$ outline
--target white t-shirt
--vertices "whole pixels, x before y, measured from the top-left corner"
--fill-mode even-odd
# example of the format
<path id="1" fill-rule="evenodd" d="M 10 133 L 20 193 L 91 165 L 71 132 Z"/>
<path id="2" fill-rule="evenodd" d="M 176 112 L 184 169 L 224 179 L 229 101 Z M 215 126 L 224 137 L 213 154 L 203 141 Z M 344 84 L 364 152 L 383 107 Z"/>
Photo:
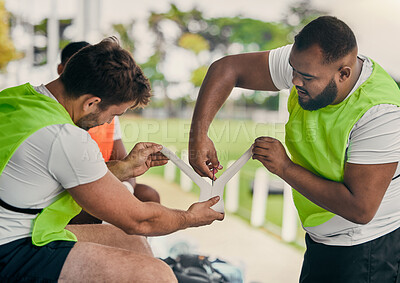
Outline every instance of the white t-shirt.
<path id="1" fill-rule="evenodd" d="M 58 195 L 66 189 L 98 180 L 105 175 L 108 170 L 97 145 L 86 131 L 70 124 L 60 124 L 46 127 L 37 131 L 27 138 L 18 148 L 6 166 L 0 177 L 0 198 L 8 204 L 21 208 L 44 208 L 56 200 Z M 10 211 L 0 206 L 0 245 L 22 238 L 31 236 L 32 220 L 37 216 Z M 34 88 L 39 92 L 56 100 L 54 96 L 43 86 Z"/>
<path id="2" fill-rule="evenodd" d="M 354 125 L 349 136 L 347 152 L 347 162 L 357 164 L 382 164 L 400 161 L 400 108 L 394 105 L 383 104 L 371 107 Z M 375 239 L 400 227 L 400 177 L 390 183 L 380 206 L 372 221 L 365 225 L 355 224 L 337 215 L 322 225 L 304 228 L 314 241 L 330 245 L 341 245 L 346 246 L 360 244 Z M 269 67 L 274 85 L 279 89 L 288 89 L 292 87 L 292 69 L 289 64 L 289 57 L 292 45 L 288 45 L 271 51 L 269 57 Z M 348 97 L 372 74 L 373 65 L 370 59 L 362 55 L 358 55 L 364 62 L 360 76 L 353 90 L 349 93 Z M 394 177 L 400 175 L 400 168 L 398 164 Z"/>

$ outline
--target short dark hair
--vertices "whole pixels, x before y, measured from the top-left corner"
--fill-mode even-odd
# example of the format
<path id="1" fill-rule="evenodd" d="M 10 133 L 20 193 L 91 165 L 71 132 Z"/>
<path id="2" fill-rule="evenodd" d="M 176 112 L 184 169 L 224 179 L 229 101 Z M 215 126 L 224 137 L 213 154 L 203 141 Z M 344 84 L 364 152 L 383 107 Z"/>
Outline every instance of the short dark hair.
<path id="1" fill-rule="evenodd" d="M 315 44 L 317 44 L 321 49 L 324 55 L 324 63 L 332 63 L 347 55 L 357 47 L 357 44 L 355 36 L 351 29 L 342 21 L 332 16 L 322 16 L 308 23 L 295 37 L 294 47 L 300 51 L 305 50 Z"/>
<path id="2" fill-rule="evenodd" d="M 76 53 L 81 49 L 91 44 L 85 41 L 79 41 L 77 42 L 71 42 L 64 47 L 61 52 L 61 64 L 65 65 L 69 58 Z"/>
<path id="3" fill-rule="evenodd" d="M 64 86 L 67 95 L 73 98 L 77 98 L 85 94 L 91 94 L 103 99 L 99 104 L 100 109 L 104 110 L 111 105 L 118 105 L 123 103 L 132 101 L 134 107 L 147 105 L 150 100 L 151 94 L 151 89 L 149 81 L 144 75 L 141 69 L 136 63 L 130 53 L 122 48 L 115 37 L 109 37 L 94 45 L 90 45 L 81 49 L 68 61 L 62 74 L 60 75 L 60 79 Z"/>

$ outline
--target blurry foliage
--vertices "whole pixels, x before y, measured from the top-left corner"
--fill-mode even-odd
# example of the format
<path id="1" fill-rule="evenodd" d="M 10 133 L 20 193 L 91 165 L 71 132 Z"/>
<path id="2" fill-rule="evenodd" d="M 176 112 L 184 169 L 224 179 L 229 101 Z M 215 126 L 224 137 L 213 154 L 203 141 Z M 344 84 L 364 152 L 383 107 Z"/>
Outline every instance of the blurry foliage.
<path id="1" fill-rule="evenodd" d="M 135 43 L 133 38 L 131 38 L 130 33 L 134 24 L 134 21 L 130 22 L 132 23 L 126 24 L 113 24 L 112 26 L 113 30 L 117 32 L 119 36 L 119 38 L 121 42 L 121 46 L 125 49 L 133 53 L 135 47 Z"/>
<path id="2" fill-rule="evenodd" d="M 206 75 L 208 69 L 209 68 L 205 66 L 201 66 L 192 72 L 191 78 L 190 80 L 195 87 L 200 87 Z"/>
<path id="3" fill-rule="evenodd" d="M 72 24 L 72 19 L 59 19 L 59 46 L 60 50 L 64 48 L 70 41 L 64 34 L 65 30 Z M 45 65 L 47 62 L 47 46 L 34 46 L 34 65 L 37 66 Z M 44 18 L 38 25 L 34 25 L 34 32 L 35 36 L 45 36 L 47 39 L 48 33 L 47 29 L 48 23 L 48 18 Z"/>
<path id="4" fill-rule="evenodd" d="M 210 48 L 208 41 L 200 35 L 198 34 L 188 33 L 184 33 L 180 38 L 178 42 L 178 46 L 193 51 L 196 55 L 205 50 L 209 50 Z"/>
<path id="5" fill-rule="evenodd" d="M 279 94 L 275 92 L 270 95 L 266 95 L 266 92 L 256 91 L 253 94 L 248 96 L 242 95 L 241 100 L 245 102 L 245 106 L 248 107 L 257 108 L 261 108 L 269 110 L 278 110 L 279 106 Z"/>
<path id="6" fill-rule="evenodd" d="M 153 56 L 143 65 L 145 72 L 153 84 L 162 81 L 165 88 L 164 93 L 164 99 L 167 109 L 172 109 L 171 104 L 167 94 L 166 88 L 170 82 L 165 81 L 165 77 L 161 76 L 157 68 L 158 64 L 162 64 L 166 57 L 168 47 L 172 44 L 191 51 L 198 59 L 201 52 L 208 52 L 208 58 L 212 59 L 215 53 L 218 56 L 229 54 L 231 45 L 240 46 L 243 52 L 249 52 L 273 49 L 289 43 L 288 34 L 294 29 L 289 25 L 283 22 L 273 23 L 248 18 L 236 17 L 205 18 L 202 12 L 196 8 L 186 11 L 180 11 L 176 5 L 171 4 L 169 10 L 163 13 L 151 12 L 148 22 L 150 28 L 156 36 L 155 48 L 155 52 L 157 60 Z M 258 92 L 254 92 L 254 96 L 242 97 L 238 103 L 258 107 L 262 107 L 273 110 L 277 110 L 279 102 L 278 96 L 270 96 L 264 99 L 262 104 L 255 102 L 261 94 Z M 207 66 L 199 61 L 199 66 L 192 70 L 190 81 L 196 89 L 200 87 L 207 72 Z M 167 34 L 171 29 L 172 25 L 175 32 L 174 37 Z M 186 98 L 189 102 L 192 100 L 188 94 Z M 165 30 L 165 25 L 168 25 L 169 29 Z"/>
<path id="7" fill-rule="evenodd" d="M 296 2 L 289 6 L 288 11 L 283 18 L 282 23 L 288 26 L 291 30 L 288 36 L 292 39 L 303 27 L 316 18 L 322 15 L 326 15 L 328 12 L 320 10 L 314 8 L 311 3 L 311 0 L 300 0 Z"/>
<path id="8" fill-rule="evenodd" d="M 245 52 L 247 51 L 247 47 L 252 46 L 250 51 L 263 50 L 268 50 L 279 47 L 283 45 L 288 44 L 287 35 L 290 30 L 288 27 L 279 23 L 271 23 L 253 19 L 237 17 L 232 18 L 215 18 L 207 21 L 208 24 L 207 29 L 199 33 L 211 42 L 211 49 L 219 48 L 223 47 L 225 53 L 230 44 L 235 43 L 243 44 Z M 253 47 L 257 45 L 257 49 Z"/>
<path id="9" fill-rule="evenodd" d="M 17 52 L 10 37 L 9 30 L 9 19 L 10 15 L 5 8 L 4 1 L 1 0 L 0 3 L 0 71 L 5 71 L 6 68 L 9 62 L 12 60 L 20 58 L 22 54 Z"/>

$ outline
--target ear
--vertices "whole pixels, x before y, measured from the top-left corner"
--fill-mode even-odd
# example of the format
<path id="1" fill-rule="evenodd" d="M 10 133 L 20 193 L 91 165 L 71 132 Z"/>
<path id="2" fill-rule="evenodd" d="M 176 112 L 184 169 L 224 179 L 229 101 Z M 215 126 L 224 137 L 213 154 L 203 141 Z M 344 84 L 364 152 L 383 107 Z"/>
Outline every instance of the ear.
<path id="1" fill-rule="evenodd" d="M 90 95 L 91 96 L 87 95 L 88 96 L 83 102 L 83 110 L 86 112 L 91 112 L 97 109 L 97 104 L 101 102 L 101 98 L 100 98 L 96 96 Z"/>
<path id="2" fill-rule="evenodd" d="M 350 76 L 352 71 L 351 67 L 347 66 L 344 66 L 339 69 L 339 81 L 341 82 L 345 82 Z"/>
<path id="3" fill-rule="evenodd" d="M 60 63 L 59 65 L 58 63 L 57 70 L 58 75 L 61 75 L 62 71 L 63 73 L 64 65 Z"/>

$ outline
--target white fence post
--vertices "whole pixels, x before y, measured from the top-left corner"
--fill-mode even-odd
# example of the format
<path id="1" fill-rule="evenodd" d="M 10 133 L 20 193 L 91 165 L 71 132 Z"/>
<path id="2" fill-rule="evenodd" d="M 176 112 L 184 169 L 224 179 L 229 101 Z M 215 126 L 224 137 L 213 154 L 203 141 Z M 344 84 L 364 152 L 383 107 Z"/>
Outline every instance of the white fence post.
<path id="1" fill-rule="evenodd" d="M 167 181 L 172 182 L 176 181 L 175 180 L 176 174 L 176 166 L 172 161 L 168 161 L 168 162 L 164 167 L 164 177 Z M 169 149 L 176 154 L 176 148 L 171 146 Z"/>
<path id="2" fill-rule="evenodd" d="M 184 191 L 191 191 L 193 184 L 192 180 L 185 174 L 181 171 L 180 176 L 180 185 Z M 181 153 L 181 158 L 184 162 L 188 164 L 188 150 L 182 150 Z"/>
<path id="3" fill-rule="evenodd" d="M 240 170 L 236 175 L 232 177 L 232 179 L 227 182 L 226 186 L 225 203 L 225 207 L 228 212 L 230 212 L 234 213 L 238 211 L 239 205 L 239 186 L 240 176 L 239 178 Z M 230 161 L 229 160 L 227 169 L 228 168 L 234 163 L 234 161 Z"/>
<path id="4" fill-rule="evenodd" d="M 251 225 L 256 226 L 254 227 L 259 227 L 263 225 L 265 221 L 265 212 L 266 212 L 269 182 L 269 177 L 268 173 L 265 168 L 261 167 L 256 170 L 254 181 L 253 190 L 253 196 L 251 216 Z"/>
<path id="5" fill-rule="evenodd" d="M 292 191 L 291 187 L 285 182 L 284 183 L 284 190 L 283 211 L 282 234 L 282 239 L 286 242 L 292 242 L 296 240 L 297 230 L 297 212 L 293 202 Z"/>

